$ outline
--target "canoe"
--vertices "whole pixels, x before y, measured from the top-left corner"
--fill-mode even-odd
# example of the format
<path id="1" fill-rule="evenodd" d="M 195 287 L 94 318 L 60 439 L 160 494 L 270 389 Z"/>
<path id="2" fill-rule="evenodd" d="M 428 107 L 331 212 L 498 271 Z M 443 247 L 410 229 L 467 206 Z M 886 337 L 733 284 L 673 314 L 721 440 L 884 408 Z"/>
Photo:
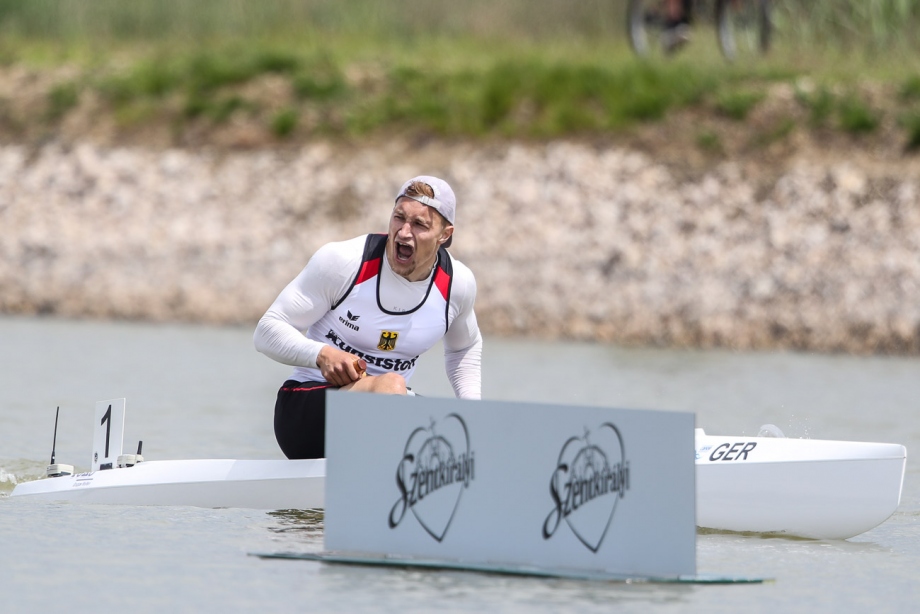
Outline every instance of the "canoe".
<path id="1" fill-rule="evenodd" d="M 707 435 L 703 429 L 695 429 L 697 523 L 699 527 L 721 531 L 764 533 L 823 539 L 846 539 L 874 528 L 891 516 L 900 504 L 906 461 L 906 448 L 897 444 L 783 438 L 775 436 L 739 437 Z M 210 508 L 233 507 L 260 509 L 323 509 L 326 460 L 252 460 L 202 459 L 149 461 L 102 470 L 48 478 L 17 484 L 10 496 L 55 501 L 132 505 L 184 505 Z"/>
<path id="2" fill-rule="evenodd" d="M 46 478 L 17 484 L 10 496 L 52 501 L 99 504 L 189 506 L 210 508 L 293 509 L 323 509 L 326 459 L 306 460 L 262 460 L 194 459 L 145 461 L 129 466 Z"/>
<path id="3" fill-rule="evenodd" d="M 881 524 L 893 514 L 900 502 L 906 463 L 906 448 L 897 444 L 770 437 L 744 437 L 711 436 L 698 428 L 695 433 L 696 456 L 697 526 L 725 531 L 778 534 L 823 539 L 845 539 L 865 532 Z"/>

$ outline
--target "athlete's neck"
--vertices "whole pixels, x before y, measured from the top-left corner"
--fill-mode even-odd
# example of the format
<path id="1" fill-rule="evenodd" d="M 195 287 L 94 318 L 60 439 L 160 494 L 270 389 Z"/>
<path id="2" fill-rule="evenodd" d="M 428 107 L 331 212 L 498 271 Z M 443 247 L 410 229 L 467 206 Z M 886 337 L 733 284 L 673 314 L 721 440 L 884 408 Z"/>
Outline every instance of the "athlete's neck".
<path id="1" fill-rule="evenodd" d="M 410 276 L 403 275 L 396 272 L 389 259 L 388 254 L 384 259 L 386 268 L 394 277 L 398 277 L 410 283 L 418 283 L 430 281 L 434 271 L 437 266 L 439 257 L 437 252 L 431 265 L 424 277 L 419 277 L 413 274 Z"/>

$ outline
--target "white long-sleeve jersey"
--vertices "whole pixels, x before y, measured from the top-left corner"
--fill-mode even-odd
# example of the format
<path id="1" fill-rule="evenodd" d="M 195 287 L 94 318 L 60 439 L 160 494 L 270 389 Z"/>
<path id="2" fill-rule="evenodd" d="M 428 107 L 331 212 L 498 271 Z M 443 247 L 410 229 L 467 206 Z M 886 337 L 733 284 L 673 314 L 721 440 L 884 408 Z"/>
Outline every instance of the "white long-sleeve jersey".
<path id="1" fill-rule="evenodd" d="M 368 236 L 364 235 L 347 241 L 330 243 L 319 249 L 296 278 L 283 290 L 259 321 L 254 334 L 255 348 L 276 361 L 296 367 L 290 379 L 303 381 L 320 379 L 316 362 L 320 349 L 327 343 L 336 344 L 314 328 L 350 292 L 360 272 Z M 451 257 L 452 279 L 446 313 L 446 331 L 443 335 L 446 373 L 456 396 L 465 399 L 481 399 L 481 359 L 482 339 L 473 307 L 476 293 L 475 279 L 468 267 Z M 432 286 L 436 268 L 427 279 L 412 283 L 391 270 L 384 255 L 381 260 L 376 286 L 377 302 L 382 311 L 397 314 L 411 312 L 425 301 Z M 380 354 L 375 347 L 355 347 L 351 350 L 360 355 Z"/>

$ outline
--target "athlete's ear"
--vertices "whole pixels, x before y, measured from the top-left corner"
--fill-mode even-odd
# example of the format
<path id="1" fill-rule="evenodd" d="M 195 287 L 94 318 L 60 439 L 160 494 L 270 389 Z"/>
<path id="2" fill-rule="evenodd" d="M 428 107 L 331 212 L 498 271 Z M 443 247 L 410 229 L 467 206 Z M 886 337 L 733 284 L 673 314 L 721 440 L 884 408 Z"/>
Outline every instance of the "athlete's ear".
<path id="1" fill-rule="evenodd" d="M 439 244 L 444 244 L 449 240 L 452 235 L 454 228 L 455 227 L 451 225 L 447 225 L 442 231 L 441 235 L 439 239 Z"/>

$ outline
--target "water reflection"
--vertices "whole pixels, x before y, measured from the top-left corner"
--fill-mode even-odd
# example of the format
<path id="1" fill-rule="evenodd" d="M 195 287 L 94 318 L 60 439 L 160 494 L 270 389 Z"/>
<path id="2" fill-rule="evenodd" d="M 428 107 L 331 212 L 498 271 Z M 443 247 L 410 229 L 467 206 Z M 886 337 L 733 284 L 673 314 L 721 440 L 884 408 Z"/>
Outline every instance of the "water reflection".
<path id="1" fill-rule="evenodd" d="M 734 540 L 735 544 L 756 547 L 759 543 L 768 546 L 773 542 L 780 547 L 788 548 L 793 547 L 824 549 L 828 548 L 842 552 L 856 553 L 875 552 L 893 552 L 891 549 L 870 541 L 826 540 L 809 538 L 779 533 L 764 533 L 727 531 L 697 527 L 697 536 L 705 536 L 704 540 L 697 540 L 698 548 L 707 544 L 707 539 L 716 542 L 720 540 Z M 745 540 L 749 541 L 745 545 Z M 786 542 L 786 546 L 781 543 Z"/>
<path id="2" fill-rule="evenodd" d="M 322 540 L 324 527 L 324 511 L 319 509 L 300 510 L 295 509 L 277 510 L 268 512 L 268 516 L 272 517 L 278 523 L 266 529 L 275 534 L 283 534 L 303 539 L 297 540 L 313 544 L 318 540 Z"/>

